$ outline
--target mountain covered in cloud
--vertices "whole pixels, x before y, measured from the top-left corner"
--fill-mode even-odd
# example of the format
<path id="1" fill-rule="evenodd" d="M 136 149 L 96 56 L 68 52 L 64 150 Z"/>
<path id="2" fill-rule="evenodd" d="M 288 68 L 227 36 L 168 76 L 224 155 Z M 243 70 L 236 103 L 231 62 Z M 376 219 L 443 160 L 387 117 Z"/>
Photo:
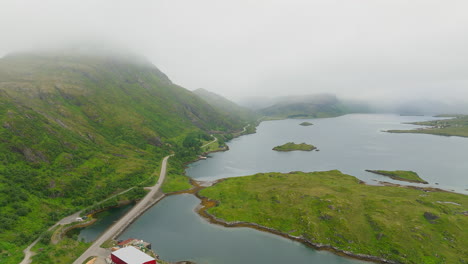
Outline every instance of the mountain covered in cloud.
<path id="1" fill-rule="evenodd" d="M 232 101 L 222 96 L 202 88 L 200 88 L 193 91 L 193 93 L 197 95 L 207 103 L 213 107 L 219 112 L 224 114 L 227 119 L 232 120 L 247 120 L 254 121 L 258 118 L 254 111 L 242 106 L 240 106 Z"/>
<path id="2" fill-rule="evenodd" d="M 336 96 L 329 94 L 317 94 L 319 95 L 297 96 L 291 96 L 278 98 L 274 104 L 272 105 L 258 110 L 259 113 L 265 116 L 273 118 L 314 118 L 338 116 L 347 113 L 347 108 Z"/>
<path id="3" fill-rule="evenodd" d="M 308 94 L 310 95 L 294 96 L 272 97 L 247 97 L 239 101 L 238 103 L 257 112 L 261 116 L 283 119 L 284 118 L 309 118 L 332 117 L 350 113 L 368 113 L 377 111 L 372 106 L 371 102 L 360 100 L 342 99 L 332 94 Z"/>
<path id="4" fill-rule="evenodd" d="M 194 158 L 195 153 L 183 147 L 185 139 L 194 134 L 203 136 L 213 131 L 231 132 L 241 130 L 246 122 L 241 118 L 227 119 L 224 114 L 190 91 L 172 83 L 170 79 L 152 64 L 141 58 L 124 55 L 63 52 L 13 54 L 0 59 L 0 250 L 4 252 L 0 258 L 0 263 L 18 263 L 22 257 L 21 250 L 54 222 L 71 212 L 75 212 L 126 188 L 148 182 L 162 157 L 172 152 L 178 153 L 171 159 L 174 165 Z"/>

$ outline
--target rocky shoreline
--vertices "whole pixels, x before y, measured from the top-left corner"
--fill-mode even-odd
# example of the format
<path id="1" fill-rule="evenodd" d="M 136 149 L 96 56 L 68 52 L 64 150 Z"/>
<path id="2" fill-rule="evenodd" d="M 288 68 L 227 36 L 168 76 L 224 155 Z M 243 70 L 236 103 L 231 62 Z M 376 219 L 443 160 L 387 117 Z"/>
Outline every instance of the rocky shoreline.
<path id="1" fill-rule="evenodd" d="M 370 255 L 360 254 L 355 253 L 339 249 L 333 246 L 319 243 L 315 243 L 303 237 L 299 236 L 293 236 L 289 234 L 267 227 L 259 225 L 255 223 L 246 222 L 238 221 L 232 222 L 228 222 L 213 215 L 207 212 L 208 209 L 216 206 L 219 202 L 211 200 L 206 197 L 200 195 L 198 191 L 194 195 L 199 198 L 202 202 L 194 209 L 198 214 L 213 224 L 217 224 L 226 227 L 246 227 L 255 229 L 263 232 L 267 232 L 287 238 L 296 241 L 300 242 L 308 246 L 317 250 L 326 250 L 338 255 L 366 261 L 371 261 L 377 263 L 396 264 L 400 263 L 379 257 Z"/>

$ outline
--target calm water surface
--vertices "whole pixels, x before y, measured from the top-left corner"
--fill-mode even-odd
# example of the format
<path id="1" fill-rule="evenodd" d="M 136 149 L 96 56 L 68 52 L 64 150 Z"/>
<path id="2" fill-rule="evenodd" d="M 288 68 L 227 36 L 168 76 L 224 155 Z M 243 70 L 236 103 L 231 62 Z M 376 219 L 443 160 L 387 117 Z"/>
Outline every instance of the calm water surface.
<path id="1" fill-rule="evenodd" d="M 355 114 L 336 118 L 308 120 L 315 125 L 307 127 L 298 125 L 305 120 L 287 120 L 263 122 L 258 128 L 257 133 L 241 137 L 229 142 L 230 151 L 212 154 L 209 159 L 193 163 L 187 168 L 187 175 L 198 180 L 213 180 L 228 177 L 249 175 L 261 172 L 318 171 L 338 169 L 372 184 L 382 181 L 401 183 L 382 176 L 366 173 L 364 169 L 405 170 L 414 170 L 432 186 L 468 193 L 468 162 L 466 162 L 466 152 L 468 148 L 468 138 L 446 137 L 418 134 L 392 134 L 381 131 L 391 129 L 410 129 L 416 126 L 401 123 L 435 119 L 430 117 L 405 117 L 393 115 L 369 115 Z M 192 260 L 198 263 L 307 263 L 363 263 L 363 262 L 337 256 L 327 252 L 310 249 L 299 243 L 273 235 L 246 228 L 227 228 L 210 224 L 196 214 L 193 209 L 200 203 L 196 197 L 189 195 L 180 195 L 166 198 L 143 215 L 121 235 L 121 239 L 134 237 L 150 241 L 161 258 L 169 261 Z M 273 147 L 290 141 L 310 143 L 318 147 L 321 151 L 284 153 L 272 151 Z"/>
<path id="2" fill-rule="evenodd" d="M 97 221 L 93 225 L 79 229 L 78 234 L 78 240 L 88 242 L 92 242 L 103 232 L 116 221 L 132 208 L 135 204 L 129 204 L 124 206 L 116 208 L 112 208 L 103 212 L 96 214 Z"/>
<path id="3" fill-rule="evenodd" d="M 280 264 L 291 263 L 304 264 L 309 263 L 326 264 L 361 264 L 366 262 L 340 257 L 329 252 L 323 251 L 317 251 L 307 247 L 300 243 L 271 234 L 248 228 L 227 228 L 209 223 L 194 212 L 194 208 L 200 203 L 199 199 L 192 195 L 185 194 L 167 197 L 144 214 L 121 235 L 120 239 L 136 238 L 151 242 L 154 250 L 162 259 L 169 261 L 192 260 L 199 264 L 203 264 L 276 263 Z"/>
<path id="4" fill-rule="evenodd" d="M 398 170 L 410 170 L 414 171 L 431 184 L 422 186 L 432 186 L 456 191 L 462 193 L 468 194 L 468 164 L 467 160 L 468 138 L 439 136 L 420 134 L 397 134 L 382 132 L 391 129 L 413 129 L 417 126 L 402 123 L 437 119 L 432 117 L 365 114 L 355 114 L 334 118 L 308 120 L 315 125 L 306 127 L 298 125 L 305 120 L 286 120 L 262 122 L 255 134 L 240 137 L 229 143 L 230 150 L 223 153 L 212 153 L 209 159 L 192 163 L 187 170 L 187 175 L 199 180 L 212 180 L 229 177 L 250 175 L 260 172 L 320 171 L 339 169 L 343 172 L 357 177 L 371 184 L 376 183 L 376 180 L 403 184 L 387 177 L 365 172 L 366 169 Z M 290 141 L 298 143 L 305 142 L 317 146 L 320 151 L 304 152 L 280 152 L 272 151 L 273 147 Z"/>

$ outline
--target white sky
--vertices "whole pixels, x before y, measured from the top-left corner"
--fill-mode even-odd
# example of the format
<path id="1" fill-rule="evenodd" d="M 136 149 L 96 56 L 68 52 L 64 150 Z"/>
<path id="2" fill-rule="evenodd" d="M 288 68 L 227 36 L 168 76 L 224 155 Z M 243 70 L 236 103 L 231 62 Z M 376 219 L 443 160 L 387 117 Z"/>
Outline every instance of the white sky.
<path id="1" fill-rule="evenodd" d="M 91 40 L 125 46 L 146 56 L 175 82 L 191 90 L 202 87 L 230 98 L 265 95 L 270 96 L 328 92 L 347 97 L 397 100 L 404 99 L 435 98 L 468 101 L 468 1 L 464 0 L 233 0 L 105 0 L 72 0 L 0 0 L 0 57 L 13 51 L 35 48 L 52 47 Z"/>

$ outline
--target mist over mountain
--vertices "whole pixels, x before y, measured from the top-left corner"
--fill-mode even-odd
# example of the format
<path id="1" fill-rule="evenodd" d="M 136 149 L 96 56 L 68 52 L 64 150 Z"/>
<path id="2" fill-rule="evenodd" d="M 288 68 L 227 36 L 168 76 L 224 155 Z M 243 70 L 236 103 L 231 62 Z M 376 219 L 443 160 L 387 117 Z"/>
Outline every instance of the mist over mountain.
<path id="1" fill-rule="evenodd" d="M 329 94 L 316 94 L 318 95 L 295 96 L 280 97 L 273 101 L 273 105 L 268 106 L 257 110 L 258 113 L 265 116 L 273 118 L 313 118 L 337 116 L 344 114 L 347 112 L 344 105 L 340 102 L 336 96 Z"/>
<path id="2" fill-rule="evenodd" d="M 389 102 L 383 102 L 379 103 L 373 102 L 368 102 L 370 108 L 372 112 L 389 113 L 393 113 L 407 115 L 426 115 L 449 114 L 468 114 L 468 104 L 457 100 L 449 101 L 445 100 L 425 99 L 412 99 L 408 100 L 404 100 Z"/>
<path id="3" fill-rule="evenodd" d="M 0 59 L 0 179 L 0 245 L 3 251 L 8 249 L 13 256 L 5 263 L 18 263 L 21 256 L 20 248 L 28 243 L 60 217 L 90 205 L 130 186 L 147 184 L 163 156 L 173 152 L 177 153 L 172 164 L 181 164 L 196 157 L 197 149 L 186 146 L 211 133 L 227 133 L 241 130 L 248 120 L 241 118 L 226 118 L 226 113 L 218 110 L 190 91 L 172 83 L 168 77 L 146 59 L 125 53 L 112 53 L 78 52 L 61 50 L 56 52 L 36 52 L 11 54 Z M 140 187 L 134 190 L 143 191 Z"/>
<path id="4" fill-rule="evenodd" d="M 212 92 L 206 90 L 202 88 L 200 88 L 193 91 L 193 93 L 197 95 L 213 107 L 218 111 L 225 114 L 227 118 L 233 121 L 236 120 L 247 120 L 254 121 L 257 119 L 257 115 L 251 110 L 245 107 L 240 106 L 222 96 Z"/>
<path id="5" fill-rule="evenodd" d="M 205 0 L 142 0 L 138 1 L 92 0 L 0 0 L 0 245 L 0 264 L 18 264 L 31 241 L 44 235 L 44 243 L 34 246 L 33 264 L 67 264 L 89 245 L 70 232 L 68 237 L 57 231 L 54 237 L 47 230 L 63 217 L 96 206 L 96 202 L 112 197 L 106 207 L 125 201 L 136 201 L 145 195 L 145 187 L 154 185 L 163 158 L 171 154 L 167 176 L 160 191 L 173 194 L 196 186 L 185 174 L 185 165 L 197 159 L 204 159 L 193 168 L 202 172 L 206 163 L 220 166 L 219 177 L 230 174 L 245 175 L 250 171 L 266 173 L 270 165 L 277 171 L 304 169 L 340 169 L 362 175 L 363 169 L 410 170 L 435 173 L 429 183 L 457 188 L 465 185 L 463 144 L 443 143 L 444 151 L 432 151 L 436 138 L 396 140 L 404 148 L 396 148 L 388 132 L 468 137 L 468 116 L 457 116 L 452 120 L 439 119 L 415 124 L 429 126 L 423 129 L 409 130 L 370 129 L 368 134 L 354 135 L 356 124 L 381 126 L 388 117 L 397 129 L 400 122 L 433 118 L 372 115 L 366 113 L 386 113 L 405 115 L 468 114 L 468 0 L 361 0 L 339 1 L 313 0 L 245 0 L 227 1 Z M 365 213 L 355 213 L 366 228 L 357 228 L 354 220 L 347 221 L 350 228 L 339 229 L 343 219 L 354 215 L 346 212 L 346 198 L 337 202 L 318 193 L 287 201 L 299 192 L 283 181 L 284 190 L 267 190 L 265 197 L 239 193 L 239 200 L 229 210 L 247 210 L 249 200 L 263 203 L 252 207 L 251 215 L 267 221 L 265 226 L 324 245 L 359 254 L 394 255 L 397 262 L 430 263 L 466 262 L 463 241 L 454 237 L 468 237 L 453 219 L 461 219 L 467 203 L 449 199 L 428 200 L 434 190 L 397 203 L 403 196 L 394 194 L 365 204 Z M 329 118 L 353 113 L 367 114 L 310 122 L 312 127 L 286 126 L 279 129 L 264 123 L 245 148 L 236 148 L 231 138 L 255 132 L 261 120 Z M 310 161 L 296 163 L 305 153 L 274 153 L 271 148 L 287 141 L 317 145 L 322 151 L 310 153 Z M 428 211 L 419 213 L 417 222 L 405 222 L 409 217 L 382 208 L 412 204 Z M 323 121 L 339 125 L 332 132 L 349 131 L 335 140 L 319 125 Z M 229 150 L 227 163 L 208 157 L 208 153 Z M 157 239 L 187 256 L 187 252 L 173 239 Z M 275 220 L 282 205 L 295 212 L 285 214 L 284 222 Z M 335 156 L 317 134 L 337 144 Z M 235 257 L 212 258 L 212 250 L 201 260 L 225 260 L 236 261 Z M 179 229 L 172 234 L 194 244 L 183 230 Z M 269 251 L 264 254 L 255 250 L 256 257 L 270 257 L 282 262 Z M 454 157 L 442 162 L 432 162 L 443 156 L 425 156 L 420 153 Z M 383 163 L 381 168 L 370 168 L 374 157 Z M 348 118 L 363 120 L 343 125 L 339 122 Z M 349 157 L 359 159 L 367 168 L 350 161 Z M 367 200 L 357 193 L 355 205 Z M 309 220 L 300 210 L 314 213 Z M 223 248 L 218 254 L 237 253 Z M 130 188 L 129 192 L 117 198 L 113 196 Z M 435 249 L 445 248 L 453 258 Z M 401 239 L 393 244 L 389 240 L 395 235 Z M 273 208 L 271 216 L 260 211 Z M 360 245 L 366 235 L 370 244 Z M 460 178 L 453 182 L 449 179 L 452 174 Z M 281 123 L 308 123 L 292 120 Z M 408 156 L 413 145 L 416 154 Z M 289 222 L 298 221 L 299 229 Z M 414 237 L 415 247 L 408 246 Z M 418 158 L 422 163 L 411 166 Z M 400 232 L 403 226 L 411 232 Z M 62 238 L 57 245 L 54 238 Z"/>
<path id="6" fill-rule="evenodd" d="M 432 115 L 453 113 L 468 114 L 468 103 L 465 103 L 463 97 L 459 100 L 449 100 L 423 99 L 401 98 L 397 100 L 371 99 L 351 99 L 348 97 L 343 97 L 330 94 L 312 95 L 275 97 L 246 97 L 237 101 L 241 105 L 256 111 L 263 112 L 264 109 L 283 107 L 286 105 L 294 105 L 298 108 L 303 104 L 308 102 L 314 104 L 321 100 L 328 97 L 329 100 L 323 101 L 322 105 L 337 103 L 330 98 L 333 98 L 340 102 L 344 113 L 390 113 L 408 115 Z M 303 108 L 302 110 L 304 113 L 312 111 L 311 109 L 307 110 Z"/>
<path id="7" fill-rule="evenodd" d="M 390 1 L 372 0 L 337 2 L 333 1 L 273 0 L 218 2 L 214 4 L 212 0 L 192 1 L 122 1 L 117 4 L 111 0 L 93 1 L 64 1 L 48 0 L 27 2 L 6 0 L 0 2 L 0 29 L 2 37 L 0 56 L 19 50 L 58 47 L 65 45 L 83 46 L 83 43 L 94 42 L 105 50 L 111 45 L 127 47 L 144 55 L 172 78 L 173 82 L 192 90 L 201 87 L 235 100 L 247 96 L 277 96 L 325 93 L 335 94 L 340 98 L 388 101 L 417 100 L 426 97 L 430 100 L 468 100 L 467 63 L 468 58 L 466 30 L 468 19 L 464 11 L 468 8 L 467 1 L 451 1 L 447 2 L 416 0 L 410 2 L 401 0 Z"/>

